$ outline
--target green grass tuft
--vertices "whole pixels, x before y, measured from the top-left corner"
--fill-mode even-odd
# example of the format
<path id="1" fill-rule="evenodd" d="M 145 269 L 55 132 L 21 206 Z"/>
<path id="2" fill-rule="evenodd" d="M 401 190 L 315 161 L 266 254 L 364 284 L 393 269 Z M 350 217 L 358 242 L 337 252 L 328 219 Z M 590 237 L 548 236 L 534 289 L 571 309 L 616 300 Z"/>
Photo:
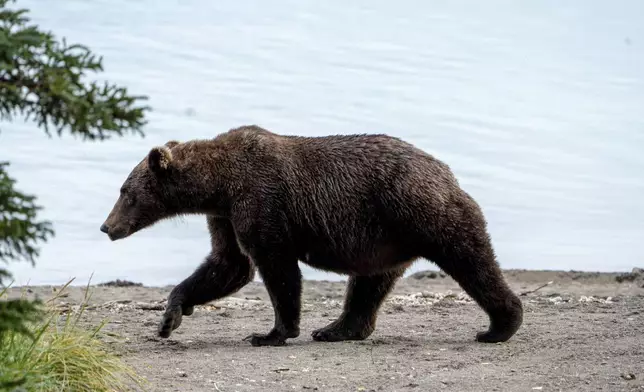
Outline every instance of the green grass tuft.
<path id="1" fill-rule="evenodd" d="M 10 331 L 0 335 L 0 391 L 64 391 L 68 392 L 85 391 L 99 392 L 106 391 L 130 391 L 140 389 L 144 384 L 144 380 L 136 374 L 132 368 L 121 361 L 118 354 L 112 351 L 104 338 L 108 335 L 102 331 L 106 321 L 90 328 L 84 326 L 80 323 L 89 300 L 89 284 L 84 299 L 78 308 L 71 311 L 62 310 L 53 306 L 53 302 L 71 282 L 70 280 L 56 296 L 46 302 L 45 314 L 42 320 L 29 323 L 30 334 L 17 331 Z M 5 296 L 7 288 L 0 292 L 0 298 Z"/>

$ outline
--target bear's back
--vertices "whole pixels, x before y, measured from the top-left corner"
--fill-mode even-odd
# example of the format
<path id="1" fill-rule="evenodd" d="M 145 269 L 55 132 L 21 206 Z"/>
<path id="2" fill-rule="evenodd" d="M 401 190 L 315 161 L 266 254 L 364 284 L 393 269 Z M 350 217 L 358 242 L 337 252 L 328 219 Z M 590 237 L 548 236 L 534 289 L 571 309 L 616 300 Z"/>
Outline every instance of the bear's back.
<path id="1" fill-rule="evenodd" d="M 389 190 L 398 193 L 414 188 L 431 192 L 441 187 L 451 188 L 458 185 L 448 165 L 409 143 L 398 138 L 382 134 L 358 134 L 309 137 L 276 134 L 257 126 L 245 126 L 236 128 L 217 138 L 232 146 L 236 151 L 237 158 L 248 162 L 252 169 L 248 175 L 266 181 L 263 177 L 271 177 L 275 181 L 283 181 L 294 195 L 302 198 L 315 197 L 322 199 L 332 198 L 336 203 L 348 199 L 371 197 Z"/>
<path id="2" fill-rule="evenodd" d="M 351 175 L 366 176 L 373 180 L 377 177 L 383 178 L 407 172 L 414 169 L 428 171 L 434 176 L 451 177 L 451 171 L 447 165 L 413 145 L 398 138 L 384 134 L 357 134 L 318 136 L 312 137 L 302 136 L 280 135 L 254 125 L 235 128 L 219 136 L 215 140 L 220 139 L 251 155 L 256 159 L 269 158 L 294 170 L 298 170 L 308 174 L 318 173 L 325 176 L 333 174 L 344 176 Z"/>

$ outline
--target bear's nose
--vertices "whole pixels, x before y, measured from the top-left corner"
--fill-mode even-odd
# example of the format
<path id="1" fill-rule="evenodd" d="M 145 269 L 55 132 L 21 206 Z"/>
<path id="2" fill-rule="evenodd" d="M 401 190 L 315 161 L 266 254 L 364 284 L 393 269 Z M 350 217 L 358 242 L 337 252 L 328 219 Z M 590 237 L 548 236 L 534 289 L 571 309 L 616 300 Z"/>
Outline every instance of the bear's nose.
<path id="1" fill-rule="evenodd" d="M 100 231 L 107 234 L 109 232 L 109 228 L 106 224 L 102 224 L 100 228 Z"/>

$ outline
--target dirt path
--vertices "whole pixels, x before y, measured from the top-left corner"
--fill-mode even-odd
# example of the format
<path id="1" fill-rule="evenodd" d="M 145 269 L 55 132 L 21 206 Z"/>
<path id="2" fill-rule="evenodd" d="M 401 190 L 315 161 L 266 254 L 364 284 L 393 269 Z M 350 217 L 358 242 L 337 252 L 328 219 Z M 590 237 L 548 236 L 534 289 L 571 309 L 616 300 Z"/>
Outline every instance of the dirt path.
<path id="1" fill-rule="evenodd" d="M 344 293 L 344 283 L 305 281 L 301 336 L 284 347 L 253 347 L 241 340 L 251 332 L 267 332 L 273 324 L 273 311 L 262 283 L 252 283 L 234 296 L 196 309 L 194 315 L 185 318 L 181 327 L 167 340 L 157 338 L 155 332 L 169 288 L 125 287 L 93 287 L 91 318 L 96 321 L 108 316 L 111 321 L 105 329 L 127 338 L 125 344 L 119 346 L 128 362 L 150 381 L 149 390 L 158 391 L 546 391 L 644 391 L 644 281 L 641 276 L 618 284 L 615 274 L 530 271 L 506 271 L 506 277 L 518 293 L 534 289 L 550 281 L 554 283 L 522 298 L 525 308 L 524 325 L 509 342 L 491 345 L 475 343 L 474 334 L 489 324 L 485 315 L 449 278 L 408 278 L 401 281 L 382 308 L 376 330 L 369 339 L 359 342 L 317 343 L 310 338 L 311 331 L 327 324 L 340 314 Z M 82 287 L 72 287 L 60 306 L 77 304 L 83 293 Z M 52 287 L 30 287 L 32 295 L 51 296 Z"/>

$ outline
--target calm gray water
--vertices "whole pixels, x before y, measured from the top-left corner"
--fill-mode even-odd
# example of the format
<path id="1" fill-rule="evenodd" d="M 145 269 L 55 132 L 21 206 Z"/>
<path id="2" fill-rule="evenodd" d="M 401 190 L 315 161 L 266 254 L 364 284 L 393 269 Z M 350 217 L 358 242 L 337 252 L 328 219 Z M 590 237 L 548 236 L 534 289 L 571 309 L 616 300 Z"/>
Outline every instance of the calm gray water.
<path id="1" fill-rule="evenodd" d="M 634 0 L 609 2 L 588 0 L 524 2 L 508 1 L 477 2 L 472 0 L 443 2 L 403 1 L 283 1 L 270 3 L 258 0 L 229 2 L 150 0 L 60 0 L 54 1 L 18 0 L 18 6 L 30 8 L 35 22 L 72 42 L 82 42 L 104 56 L 105 77 L 129 87 L 132 93 L 148 94 L 153 111 L 145 139 L 133 136 L 102 143 L 86 143 L 68 136 L 50 139 L 32 124 L 1 123 L 0 159 L 12 161 L 11 174 L 19 180 L 20 189 L 37 194 L 45 209 L 41 217 L 53 220 L 58 235 L 44 246 L 36 268 L 12 263 L 17 283 L 61 283 L 74 276 L 83 285 L 93 271 L 93 282 L 122 278 L 153 284 L 175 284 L 189 274 L 210 250 L 204 217 L 162 223 L 123 241 L 112 243 L 98 229 L 117 198 L 119 187 L 133 166 L 154 146 L 174 138 L 182 140 L 209 137 L 241 124 L 257 124 L 283 134 L 388 133 L 408 140 L 450 164 L 464 186 L 483 206 L 502 267 L 592 270 L 626 270 L 643 263 L 640 242 L 644 233 L 644 38 L 644 1 Z M 339 275 L 321 273 L 302 266 L 305 278 L 340 279 Z M 414 270 L 432 267 L 425 260 L 415 265 Z"/>

